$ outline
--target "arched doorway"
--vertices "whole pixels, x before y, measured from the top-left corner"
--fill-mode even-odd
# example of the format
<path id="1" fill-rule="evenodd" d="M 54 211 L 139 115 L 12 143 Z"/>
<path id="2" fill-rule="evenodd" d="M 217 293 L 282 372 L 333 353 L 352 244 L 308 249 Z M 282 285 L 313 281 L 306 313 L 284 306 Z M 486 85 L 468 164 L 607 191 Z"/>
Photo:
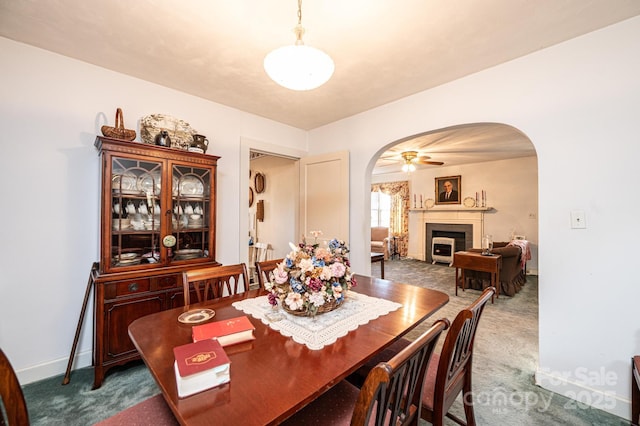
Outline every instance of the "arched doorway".
<path id="1" fill-rule="evenodd" d="M 484 213 L 482 233 L 491 234 L 495 241 L 507 241 L 515 235 L 524 236 L 530 243 L 532 258 L 526 266 L 530 274 L 537 274 L 538 228 L 538 166 L 535 148 L 529 138 L 514 127 L 499 123 L 469 123 L 425 132 L 394 141 L 383 147 L 371 161 L 374 165 L 371 180 L 372 185 L 408 181 L 410 195 L 409 224 L 406 236 L 400 236 L 407 239 L 407 257 L 426 260 L 426 243 L 423 212 L 430 210 L 451 210 L 453 215 L 459 215 L 466 210 L 465 202 L 478 199 L 480 206 L 483 200 L 487 209 Z M 444 177 L 458 177 L 460 194 L 455 203 L 438 205 L 436 184 Z M 401 171 L 405 161 L 402 152 L 416 151 L 415 171 L 408 173 Z"/>

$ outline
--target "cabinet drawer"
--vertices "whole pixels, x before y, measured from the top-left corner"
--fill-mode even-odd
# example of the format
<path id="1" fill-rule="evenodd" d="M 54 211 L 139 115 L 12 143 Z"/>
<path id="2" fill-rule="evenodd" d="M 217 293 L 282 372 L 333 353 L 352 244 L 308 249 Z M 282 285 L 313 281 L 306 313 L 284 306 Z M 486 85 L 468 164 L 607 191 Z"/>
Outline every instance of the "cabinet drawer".
<path id="1" fill-rule="evenodd" d="M 151 278 L 151 287 L 152 291 L 162 290 L 174 288 L 183 286 L 182 285 L 181 275 L 174 274 L 176 275 L 172 275 L 160 276 Z"/>
<path id="2" fill-rule="evenodd" d="M 138 279 L 130 280 L 115 283 L 116 291 L 116 297 L 139 293 L 146 292 L 150 290 L 150 280 L 147 278 L 142 278 Z"/>

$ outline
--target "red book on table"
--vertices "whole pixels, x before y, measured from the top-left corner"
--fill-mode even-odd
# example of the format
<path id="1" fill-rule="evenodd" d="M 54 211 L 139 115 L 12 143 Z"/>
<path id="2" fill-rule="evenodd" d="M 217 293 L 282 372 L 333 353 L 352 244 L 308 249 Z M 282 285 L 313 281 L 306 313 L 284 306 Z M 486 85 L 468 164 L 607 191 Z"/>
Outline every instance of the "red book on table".
<path id="1" fill-rule="evenodd" d="M 255 328 L 246 315 L 234 318 L 197 325 L 192 327 L 192 338 L 194 342 L 209 339 L 217 339 L 222 346 L 232 345 L 233 344 L 255 339 L 254 332 Z"/>
<path id="2" fill-rule="evenodd" d="M 175 360 L 174 367 L 178 392 L 178 396 L 182 398 L 207 389 L 221 385 L 230 381 L 230 361 L 224 350 L 218 341 L 209 339 L 176 347 L 173 348 Z"/>

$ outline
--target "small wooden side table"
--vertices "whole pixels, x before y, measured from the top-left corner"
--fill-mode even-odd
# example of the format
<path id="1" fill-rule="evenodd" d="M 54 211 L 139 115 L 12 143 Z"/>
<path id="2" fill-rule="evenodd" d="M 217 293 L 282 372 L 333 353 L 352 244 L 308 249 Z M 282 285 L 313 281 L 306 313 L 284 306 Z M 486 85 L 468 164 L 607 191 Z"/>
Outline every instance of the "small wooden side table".
<path id="1" fill-rule="evenodd" d="M 379 253 L 371 252 L 371 263 L 376 262 L 380 262 L 381 264 L 381 279 L 384 279 L 384 255 L 383 253 Z"/>
<path id="2" fill-rule="evenodd" d="M 632 425 L 640 425 L 640 356 L 634 356 L 632 359 L 632 388 L 631 392 L 632 402 Z"/>
<path id="3" fill-rule="evenodd" d="M 459 268 L 462 268 L 462 290 L 465 291 L 466 282 L 464 270 L 468 269 L 476 271 L 487 272 L 491 274 L 491 285 L 496 288 L 496 297 L 499 298 L 500 290 L 500 283 L 501 255 L 497 254 L 493 254 L 489 256 L 485 256 L 480 253 L 464 251 L 459 251 L 454 253 L 454 258 L 452 266 L 456 268 L 455 281 L 455 294 L 458 295 L 458 286 Z"/>

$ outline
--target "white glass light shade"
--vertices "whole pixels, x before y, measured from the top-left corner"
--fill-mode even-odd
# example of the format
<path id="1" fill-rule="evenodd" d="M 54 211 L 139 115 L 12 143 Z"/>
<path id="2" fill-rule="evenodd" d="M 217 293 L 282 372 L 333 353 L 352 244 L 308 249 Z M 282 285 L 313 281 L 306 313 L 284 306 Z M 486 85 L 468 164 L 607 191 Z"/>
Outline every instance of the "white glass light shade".
<path id="1" fill-rule="evenodd" d="M 416 170 L 416 168 L 414 164 L 410 163 L 405 163 L 402 167 L 402 171 L 405 172 L 412 172 Z"/>
<path id="2" fill-rule="evenodd" d="M 327 54 L 320 50 L 303 44 L 281 47 L 269 53 L 264 60 L 264 66 L 265 70 L 271 79 L 282 86 L 292 90 L 302 91 L 314 89 L 322 85 L 328 81 L 334 72 L 335 67 L 333 61 Z"/>

